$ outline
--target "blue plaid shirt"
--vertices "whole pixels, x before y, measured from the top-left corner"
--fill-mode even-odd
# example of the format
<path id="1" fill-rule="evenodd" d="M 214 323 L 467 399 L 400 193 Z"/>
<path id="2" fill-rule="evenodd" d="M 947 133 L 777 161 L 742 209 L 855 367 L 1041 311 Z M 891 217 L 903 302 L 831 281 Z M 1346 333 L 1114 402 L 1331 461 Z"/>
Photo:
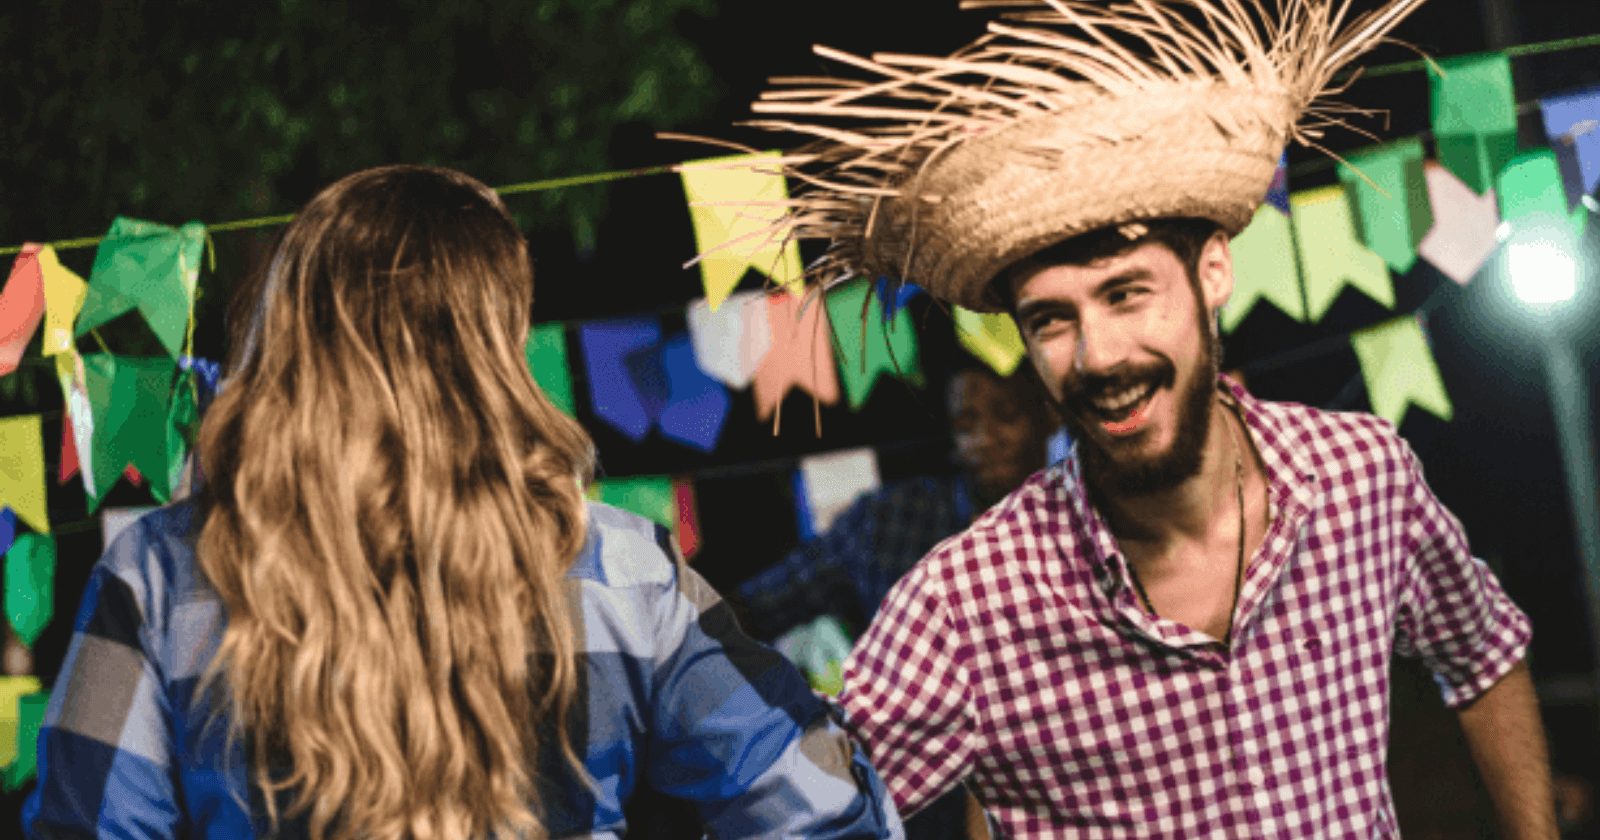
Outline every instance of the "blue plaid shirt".
<path id="1" fill-rule="evenodd" d="M 553 837 L 619 837 L 629 829 L 628 816 L 642 802 L 675 803 L 715 837 L 901 837 L 901 825 L 878 777 L 788 662 L 742 635 L 714 591 L 678 559 L 663 529 L 630 514 L 592 503 L 588 543 L 569 574 L 582 620 L 586 680 L 574 719 L 573 741 L 596 784 L 590 789 L 560 770 L 560 762 L 540 760 L 544 819 Z M 214 655 L 226 622 L 222 604 L 201 575 L 193 554 L 193 506 L 182 503 L 151 513 L 118 537 L 93 571 L 39 739 L 39 785 L 23 810 L 29 837 L 170 837 L 245 838 L 267 834 L 260 791 L 246 781 L 248 745 L 226 747 L 226 726 L 207 726 L 210 708 L 194 695 L 198 677 Z M 280 823 L 279 837 L 305 836 L 303 823 Z"/>

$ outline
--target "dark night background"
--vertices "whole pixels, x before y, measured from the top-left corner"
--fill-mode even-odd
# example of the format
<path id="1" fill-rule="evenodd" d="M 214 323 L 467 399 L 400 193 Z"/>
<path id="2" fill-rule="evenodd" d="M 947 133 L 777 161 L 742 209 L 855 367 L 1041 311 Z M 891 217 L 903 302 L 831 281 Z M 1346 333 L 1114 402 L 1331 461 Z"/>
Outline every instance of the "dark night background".
<path id="1" fill-rule="evenodd" d="M 662 129 L 772 143 L 731 128 L 769 76 L 833 72 L 808 51 L 817 42 L 854 51 L 948 52 L 980 32 L 982 15 L 957 11 L 955 0 L 822 0 L 782 4 L 737 0 L 536 0 L 525 2 L 156 3 L 133 0 L 49 0 L 0 10 L 0 245 L 98 234 L 117 213 L 176 224 L 291 212 L 331 179 L 363 166 L 402 161 L 454 165 L 493 185 L 653 165 L 716 153 L 655 138 Z M 1395 281 L 1398 312 L 1413 309 L 1444 285 L 1427 326 L 1456 417 L 1448 423 L 1414 408 L 1401 429 L 1423 460 L 1429 481 L 1536 624 L 1533 660 L 1559 771 L 1600 782 L 1600 719 L 1580 574 L 1539 347 L 1507 301 L 1505 273 L 1493 264 L 1463 289 L 1422 263 Z M 695 479 L 704 547 L 695 565 L 725 588 L 782 556 L 797 541 L 790 473 L 798 455 L 853 446 L 876 446 L 884 479 L 949 467 L 939 387 L 958 355 L 947 316 L 924 299 L 914 306 L 928 388 L 884 380 L 861 413 L 825 407 L 820 440 L 812 431 L 810 398 L 791 394 L 781 435 L 756 420 L 748 394 L 736 394 L 722 442 L 710 456 L 654 438 L 635 445 L 581 411 L 609 475 L 678 473 Z M 680 267 L 696 251 L 679 181 L 672 175 L 507 199 L 530 235 L 537 263 L 536 321 L 573 321 L 661 312 L 667 329 L 682 328 L 681 308 L 700 293 L 698 274 Z M 1243 368 L 1258 395 L 1338 408 L 1367 409 L 1354 354 L 1346 344 L 1310 357 L 1294 352 L 1393 314 L 1348 290 L 1319 325 L 1298 325 L 1264 304 L 1227 341 L 1228 366 Z M 1394 777 L 1409 836 L 1475 836 L 1465 752 L 1425 678 L 1403 668 L 1396 690 Z M 1439 57 L 1600 32 L 1600 3 L 1553 0 L 1433 0 L 1398 32 L 1400 38 Z M 60 664 L 79 590 L 101 546 L 75 483 L 51 491 L 51 520 L 61 524 L 56 619 L 35 648 L 35 670 L 48 682 Z M 217 233 L 217 270 L 202 275 L 198 353 L 223 356 L 222 318 L 229 291 L 272 245 L 268 232 Z M 1390 114 L 1368 127 L 1387 138 L 1422 133 L 1429 123 L 1427 77 L 1413 73 L 1355 83 L 1347 98 Z M 1600 83 L 1600 47 L 1516 60 L 1518 102 Z M 34 365 L 0 382 L 0 414 L 44 413 L 46 441 L 59 440 L 61 401 L 50 369 Z M 1597 366 L 1595 225 L 1591 225 L 1580 299 L 1570 325 L 1591 383 Z M 1334 183 L 1334 169 L 1315 153 L 1293 149 L 1291 190 Z M 130 321 L 107 333 L 118 353 L 146 352 L 154 340 Z M 1520 126 L 1523 148 L 1548 145 L 1535 107 Z M 143 492 L 120 484 L 106 504 L 149 504 Z M 63 251 L 64 262 L 87 277 L 93 251 Z M 1406 49 L 1384 47 L 1371 63 L 1412 60 Z M 1350 134 L 1333 140 L 1335 150 L 1370 142 Z M 580 364 L 574 372 L 581 407 L 587 399 Z"/>

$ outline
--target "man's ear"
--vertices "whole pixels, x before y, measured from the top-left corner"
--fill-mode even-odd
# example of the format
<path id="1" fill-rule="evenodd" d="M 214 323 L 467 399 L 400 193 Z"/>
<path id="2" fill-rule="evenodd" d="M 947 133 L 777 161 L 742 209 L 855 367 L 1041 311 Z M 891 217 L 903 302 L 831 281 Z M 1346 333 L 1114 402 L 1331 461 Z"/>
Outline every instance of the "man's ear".
<path id="1" fill-rule="evenodd" d="M 1202 247 L 1197 268 L 1198 280 L 1207 311 L 1219 311 L 1228 301 L 1233 290 L 1234 278 L 1229 234 L 1220 230 L 1211 236 Z"/>

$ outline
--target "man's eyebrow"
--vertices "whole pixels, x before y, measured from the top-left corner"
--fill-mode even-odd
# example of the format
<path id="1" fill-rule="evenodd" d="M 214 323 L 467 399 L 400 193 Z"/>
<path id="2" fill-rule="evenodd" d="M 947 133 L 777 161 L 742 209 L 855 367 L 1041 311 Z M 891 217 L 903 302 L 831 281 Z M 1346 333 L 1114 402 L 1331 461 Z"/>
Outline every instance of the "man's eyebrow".
<path id="1" fill-rule="evenodd" d="M 1141 267 L 1133 267 L 1107 278 L 1099 283 L 1096 288 L 1096 296 L 1102 296 L 1118 286 L 1148 280 L 1153 276 L 1151 271 L 1147 268 Z"/>
<path id="2" fill-rule="evenodd" d="M 1103 296 L 1117 287 L 1123 285 L 1150 280 L 1155 275 L 1146 267 L 1131 267 L 1098 282 L 1093 295 L 1097 297 Z M 1061 309 L 1070 310 L 1074 308 L 1072 304 L 1047 298 L 1041 299 L 1027 299 L 1019 302 L 1015 308 L 1015 319 L 1021 321 L 1040 312 Z"/>

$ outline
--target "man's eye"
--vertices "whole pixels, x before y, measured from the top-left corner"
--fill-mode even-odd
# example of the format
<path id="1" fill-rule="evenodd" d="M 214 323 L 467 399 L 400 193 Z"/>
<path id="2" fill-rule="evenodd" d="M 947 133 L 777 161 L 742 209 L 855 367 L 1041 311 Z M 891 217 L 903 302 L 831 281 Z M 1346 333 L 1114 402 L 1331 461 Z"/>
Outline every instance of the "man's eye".
<path id="1" fill-rule="evenodd" d="M 1108 301 L 1112 306 L 1120 305 L 1136 298 L 1144 292 L 1140 289 L 1119 289 L 1112 292 L 1108 295 Z"/>

